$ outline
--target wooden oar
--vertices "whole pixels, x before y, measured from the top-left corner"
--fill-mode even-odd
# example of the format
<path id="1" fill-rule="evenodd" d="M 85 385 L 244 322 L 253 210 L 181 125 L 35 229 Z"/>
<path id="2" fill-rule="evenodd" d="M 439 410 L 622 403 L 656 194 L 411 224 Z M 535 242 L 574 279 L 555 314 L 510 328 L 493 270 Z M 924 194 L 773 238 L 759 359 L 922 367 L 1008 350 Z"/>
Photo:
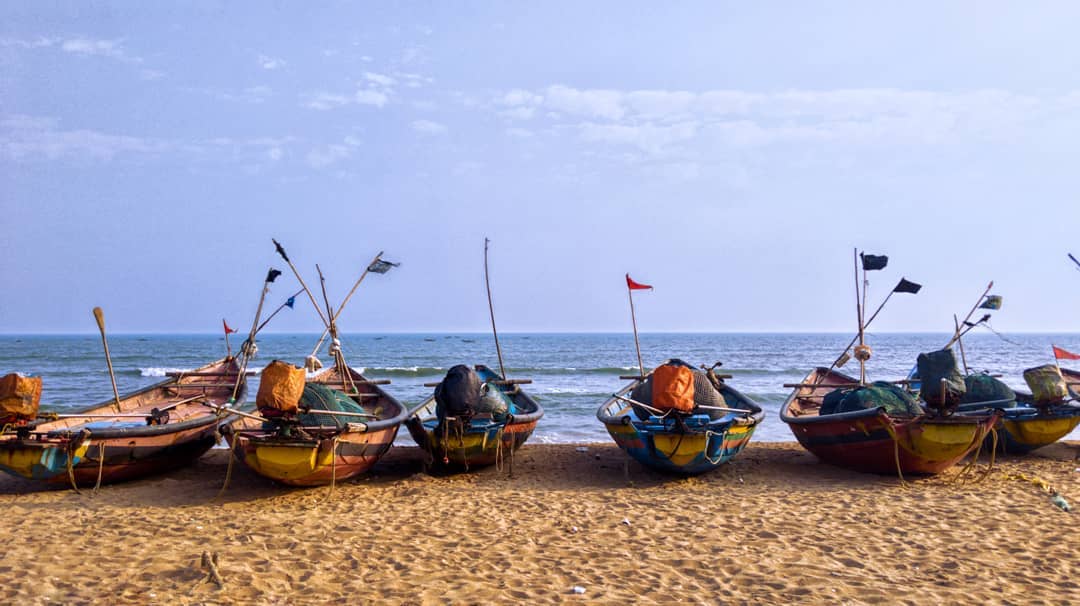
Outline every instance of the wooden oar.
<path id="1" fill-rule="evenodd" d="M 93 313 L 101 335 L 105 354 L 112 386 L 114 392 L 116 408 L 118 412 L 122 410 L 116 381 L 106 336 L 103 313 L 101 307 L 93 307 Z"/>

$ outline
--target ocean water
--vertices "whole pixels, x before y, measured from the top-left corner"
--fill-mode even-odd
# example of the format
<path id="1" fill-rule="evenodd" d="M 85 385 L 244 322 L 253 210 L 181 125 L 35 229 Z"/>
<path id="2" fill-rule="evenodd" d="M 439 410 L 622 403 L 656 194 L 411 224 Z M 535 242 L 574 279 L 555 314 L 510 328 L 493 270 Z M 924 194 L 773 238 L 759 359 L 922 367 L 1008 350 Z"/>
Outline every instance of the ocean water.
<path id="1" fill-rule="evenodd" d="M 538 442 L 602 442 L 611 439 L 595 417 L 597 406 L 626 383 L 618 375 L 632 374 L 638 364 L 631 334 L 508 334 L 499 336 L 509 377 L 533 379 L 533 384 L 524 386 L 546 410 L 532 439 Z M 782 384 L 799 382 L 813 366 L 829 364 L 852 338 L 847 334 L 645 334 L 641 336 L 642 357 L 647 368 L 674 356 L 696 365 L 723 361 L 723 371 L 735 376 L 727 382 L 764 406 L 768 416 L 755 435 L 755 440 L 788 441 L 795 439 L 777 413 L 789 391 Z M 345 334 L 341 338 L 347 361 L 371 379 L 391 379 L 385 389 L 408 407 L 418 403 L 433 392 L 422 383 L 438 381 L 449 367 L 459 363 L 499 366 L 490 334 Z M 42 410 L 71 411 L 109 400 L 112 393 L 100 338 L 96 335 L 50 336 L 0 335 L 0 375 L 15 371 L 44 377 Z M 108 338 L 121 394 L 162 380 L 167 371 L 191 369 L 225 355 L 225 342 L 221 335 L 118 335 Z M 1012 387 L 1023 388 L 1022 369 L 1052 362 L 1051 343 L 1080 353 L 1080 334 L 1043 334 L 1001 335 L 981 333 L 965 337 L 964 346 L 971 369 L 995 372 Z M 869 334 L 867 340 L 874 353 L 867 370 L 870 379 L 897 379 L 907 375 L 918 353 L 938 349 L 949 339 L 947 334 Z M 270 334 L 259 337 L 259 352 L 250 367 L 257 370 L 276 358 L 299 364 L 313 349 L 318 335 L 300 334 Z M 254 399 L 258 378 L 253 376 L 248 397 Z M 843 370 L 858 373 L 854 360 Z M 406 432 L 400 432 L 399 441 L 410 443 Z M 234 352 L 241 339 L 231 339 Z M 1080 429 L 1068 438 L 1080 439 Z M 320 358 L 328 364 L 325 348 Z"/>

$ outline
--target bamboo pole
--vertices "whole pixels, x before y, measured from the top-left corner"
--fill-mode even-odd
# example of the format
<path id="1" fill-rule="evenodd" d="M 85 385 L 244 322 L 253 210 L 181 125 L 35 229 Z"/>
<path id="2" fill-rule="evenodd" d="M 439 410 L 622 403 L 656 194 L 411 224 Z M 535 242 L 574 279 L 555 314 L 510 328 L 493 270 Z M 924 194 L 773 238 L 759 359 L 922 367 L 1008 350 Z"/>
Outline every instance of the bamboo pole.
<path id="1" fill-rule="evenodd" d="M 993 287 L 994 282 L 990 281 L 984 292 L 980 296 L 972 308 L 968 313 L 960 324 L 961 327 L 968 322 L 972 316 L 982 303 L 984 299 Z M 955 341 L 959 339 L 962 335 L 962 334 L 958 328 L 953 337 L 942 349 L 946 349 L 952 346 Z"/>
<path id="2" fill-rule="evenodd" d="M 296 268 L 287 255 L 283 247 L 279 242 L 272 238 L 274 244 L 278 253 L 286 262 L 303 288 L 324 324 L 324 326 L 329 326 L 329 320 L 324 316 L 320 307 Z"/>
<path id="3" fill-rule="evenodd" d="M 859 273 L 858 260 L 859 262 L 858 250 L 854 249 L 853 257 L 854 259 L 855 294 L 857 313 L 859 347 L 864 346 L 864 336 L 863 311 L 860 302 Z M 860 385 L 865 385 L 865 360 L 859 359 L 860 369 Z"/>
<path id="4" fill-rule="evenodd" d="M 966 360 L 966 356 L 962 340 L 960 337 L 960 326 L 956 315 L 954 314 L 955 333 L 957 336 L 956 340 L 960 350 L 965 375 L 970 373 Z"/>
<path id="5" fill-rule="evenodd" d="M 260 332 L 281 310 L 287 306 L 287 301 L 283 303 L 277 308 L 260 324 L 256 330 L 256 333 Z M 294 298 L 304 291 L 301 289 L 289 297 L 291 299 L 296 299 Z"/>
<path id="6" fill-rule="evenodd" d="M 336 321 L 351 298 L 362 282 L 370 272 L 370 267 L 380 261 L 384 251 L 380 251 L 365 268 L 365 269 L 341 304 L 333 315 L 333 320 Z M 309 357 L 316 356 L 324 341 L 329 332 L 329 328 L 326 327 L 318 340 Z"/>
<path id="7" fill-rule="evenodd" d="M 485 237 L 484 244 L 484 262 L 485 282 L 489 307 L 489 312 L 497 354 L 500 369 L 500 373 L 503 379 L 507 378 L 503 361 L 503 358 L 497 332 L 494 314 L 489 275 L 488 256 L 489 239 Z"/>
<path id="8" fill-rule="evenodd" d="M 116 407 L 118 412 L 122 411 L 116 380 L 106 336 L 103 313 L 101 307 L 93 307 L 93 313 L 101 335 L 111 382 L 114 393 Z"/>
<path id="9" fill-rule="evenodd" d="M 646 377 L 645 376 L 640 348 L 638 333 L 636 323 L 636 316 L 633 302 L 632 291 L 628 284 L 628 294 L 630 302 L 635 345 L 639 364 L 639 370 L 642 378 Z"/>

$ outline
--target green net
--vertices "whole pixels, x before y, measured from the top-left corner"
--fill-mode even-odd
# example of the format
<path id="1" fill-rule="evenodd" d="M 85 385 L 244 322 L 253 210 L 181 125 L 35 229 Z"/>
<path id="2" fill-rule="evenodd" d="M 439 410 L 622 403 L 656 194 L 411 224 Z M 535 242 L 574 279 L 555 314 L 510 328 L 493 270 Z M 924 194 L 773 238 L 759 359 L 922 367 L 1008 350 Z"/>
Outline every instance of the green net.
<path id="1" fill-rule="evenodd" d="M 1006 400 L 1014 401 L 1007 404 L 995 404 L 996 407 L 1014 406 L 1016 396 L 1014 391 L 1003 382 L 986 374 L 972 374 L 965 377 L 966 392 L 959 403 L 964 404 L 971 404 L 983 402 Z"/>
<path id="2" fill-rule="evenodd" d="M 914 416 L 922 413 L 919 406 L 911 395 L 896 385 L 879 381 L 866 386 L 851 388 L 839 388 L 825 395 L 819 414 L 826 415 L 883 407 L 888 414 L 900 416 Z"/>
<path id="3" fill-rule="evenodd" d="M 340 391 L 334 390 L 320 384 L 307 383 L 305 387 L 299 403 L 300 408 L 305 409 L 334 411 L 354 413 L 362 413 L 366 412 L 360 405 Z M 298 415 L 299 422 L 305 426 L 335 426 L 343 429 L 347 423 L 358 423 L 372 420 L 359 417 L 347 416 L 336 417 L 328 414 L 306 413 Z"/>

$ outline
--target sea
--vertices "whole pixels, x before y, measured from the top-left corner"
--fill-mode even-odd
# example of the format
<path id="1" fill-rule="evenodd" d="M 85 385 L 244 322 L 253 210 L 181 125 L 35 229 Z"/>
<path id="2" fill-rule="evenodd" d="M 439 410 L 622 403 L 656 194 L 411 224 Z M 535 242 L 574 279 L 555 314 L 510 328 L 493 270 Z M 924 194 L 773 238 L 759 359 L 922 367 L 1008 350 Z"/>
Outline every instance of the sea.
<path id="1" fill-rule="evenodd" d="M 636 373 L 638 361 L 632 334 L 499 334 L 507 376 L 532 380 L 525 388 L 546 410 L 531 440 L 544 443 L 593 443 L 611 439 L 594 415 L 598 407 L 625 383 L 619 376 Z M 762 405 L 768 415 L 754 436 L 757 441 L 792 441 L 794 437 L 777 412 L 791 390 L 783 385 L 799 382 L 813 366 L 829 365 L 853 338 L 851 334 L 649 334 L 640 335 L 641 356 L 646 369 L 672 357 L 697 365 L 722 362 L 721 371 L 734 376 L 727 382 Z M 437 381 L 455 364 L 499 366 L 494 341 L 490 334 L 343 334 L 340 339 L 347 362 L 370 379 L 390 379 L 384 389 L 407 406 L 417 404 L 433 392 L 422 384 Z M 112 390 L 100 335 L 0 335 L 0 375 L 17 372 L 43 377 L 42 411 L 74 411 L 112 399 Z M 121 394 L 164 380 L 167 372 L 189 370 L 226 355 L 226 343 L 222 335 L 122 334 L 107 338 Z M 1080 353 L 1080 334 L 1002 334 L 983 332 L 970 334 L 963 339 L 964 354 L 972 371 L 990 371 L 1014 388 L 1024 388 L 1023 369 L 1054 362 L 1051 344 Z M 949 340 L 949 334 L 867 334 L 873 354 L 867 365 L 868 379 L 902 379 L 912 368 L 918 353 L 939 349 Z M 249 367 L 258 370 L 276 358 L 300 365 L 318 342 L 318 334 L 265 334 L 258 337 L 258 354 Z M 258 377 L 251 377 L 248 400 L 254 400 Z M 853 375 L 859 372 L 854 359 L 841 370 Z M 399 432 L 399 443 L 409 444 L 407 432 Z M 324 364 L 330 364 L 324 346 L 319 355 Z M 234 335 L 230 343 L 234 354 L 240 342 Z M 1080 439 L 1080 429 L 1067 439 Z"/>

